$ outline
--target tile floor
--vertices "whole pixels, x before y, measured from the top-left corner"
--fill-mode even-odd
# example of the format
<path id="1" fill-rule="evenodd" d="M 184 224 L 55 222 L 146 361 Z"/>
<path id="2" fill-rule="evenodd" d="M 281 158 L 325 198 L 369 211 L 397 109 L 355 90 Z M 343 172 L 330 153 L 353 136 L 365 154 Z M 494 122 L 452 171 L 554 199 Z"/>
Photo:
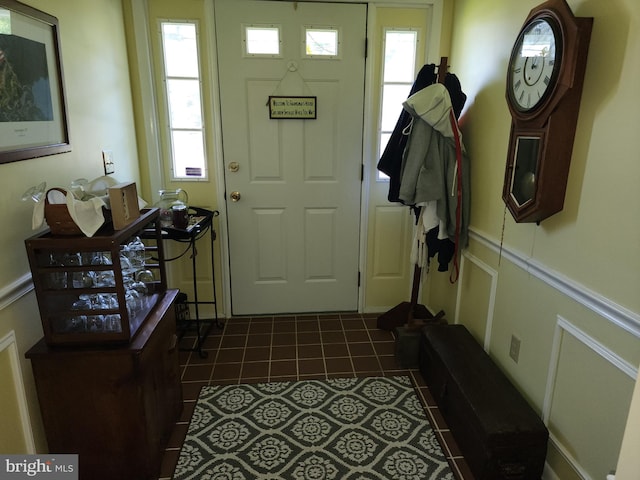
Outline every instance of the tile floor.
<path id="1" fill-rule="evenodd" d="M 223 329 L 214 328 L 203 346 L 206 357 L 202 358 L 198 352 L 181 351 L 180 360 L 183 386 L 184 408 L 181 418 L 176 425 L 163 459 L 160 480 L 166 480 L 171 478 L 200 388 L 205 385 L 312 379 L 323 379 L 329 377 L 377 376 L 402 374 L 409 375 L 417 386 L 427 413 L 458 480 L 474 480 L 418 370 L 401 368 L 394 356 L 395 343 L 392 333 L 378 329 L 376 325 L 377 315 L 352 313 L 293 316 L 240 317 L 228 319 Z M 186 336 L 182 341 L 183 346 L 194 339 Z"/>

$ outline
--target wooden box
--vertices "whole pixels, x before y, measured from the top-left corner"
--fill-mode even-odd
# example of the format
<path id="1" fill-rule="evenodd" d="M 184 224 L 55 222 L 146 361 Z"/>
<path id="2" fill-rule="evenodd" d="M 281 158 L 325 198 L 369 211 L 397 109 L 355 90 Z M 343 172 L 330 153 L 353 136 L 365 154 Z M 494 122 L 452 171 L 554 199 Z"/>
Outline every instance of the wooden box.
<path id="1" fill-rule="evenodd" d="M 139 218 L 140 214 L 136 184 L 133 182 L 128 182 L 115 185 L 108 189 L 110 206 L 112 216 L 113 226 L 114 230 L 120 230 Z"/>
<path id="2" fill-rule="evenodd" d="M 496 365 L 463 325 L 433 325 L 423 328 L 419 356 L 419 368 L 451 431 L 463 455 L 477 480 L 540 480 L 546 457 L 548 431 L 541 419 Z"/>

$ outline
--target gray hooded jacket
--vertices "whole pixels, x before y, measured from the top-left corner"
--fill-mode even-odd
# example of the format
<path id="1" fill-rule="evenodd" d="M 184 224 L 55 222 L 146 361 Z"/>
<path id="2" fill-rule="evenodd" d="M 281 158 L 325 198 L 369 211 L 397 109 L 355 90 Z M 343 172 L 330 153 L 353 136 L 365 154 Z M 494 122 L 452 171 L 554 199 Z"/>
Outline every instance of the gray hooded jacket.
<path id="1" fill-rule="evenodd" d="M 425 205 L 429 202 L 436 202 L 436 213 L 441 225 L 445 227 L 448 238 L 455 242 L 456 238 L 456 217 L 458 181 L 458 167 L 456 159 L 456 144 L 450 116 L 453 115 L 451 99 L 444 85 L 436 83 L 417 92 L 406 100 L 403 104 L 404 109 L 412 115 L 412 122 L 407 133 L 409 137 L 403 154 L 399 197 L 406 205 Z M 469 161 L 458 129 L 462 152 L 461 167 L 462 188 L 460 229 L 458 246 L 461 249 L 467 246 L 470 204 L 470 190 Z M 454 122 L 456 129 L 458 125 Z"/>

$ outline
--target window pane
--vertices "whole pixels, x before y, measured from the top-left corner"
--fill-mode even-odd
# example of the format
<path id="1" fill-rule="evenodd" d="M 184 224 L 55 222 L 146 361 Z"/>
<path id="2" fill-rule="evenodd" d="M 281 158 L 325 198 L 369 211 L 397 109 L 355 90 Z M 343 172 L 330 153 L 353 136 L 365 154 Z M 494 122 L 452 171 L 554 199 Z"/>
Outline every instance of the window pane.
<path id="1" fill-rule="evenodd" d="M 330 29 L 306 29 L 306 54 L 309 55 L 334 56 L 338 56 L 338 31 Z"/>
<path id="2" fill-rule="evenodd" d="M 279 29 L 276 27 L 246 27 L 245 31 L 246 47 L 246 53 L 258 55 L 263 54 L 280 55 L 280 50 Z"/>
<path id="3" fill-rule="evenodd" d="M 198 52 L 196 38 L 196 29 L 194 24 L 181 24 L 163 23 L 162 26 L 166 75 L 172 77 L 199 77 L 198 56 Z"/>
<path id="4" fill-rule="evenodd" d="M 413 82 L 415 74 L 415 60 L 416 54 L 417 32 L 411 31 L 387 31 L 385 37 L 384 79 L 384 82 Z"/>
<path id="5" fill-rule="evenodd" d="M 198 80 L 184 80 L 168 79 L 167 86 L 170 121 L 171 128 L 177 128 L 198 129 L 202 128 L 202 118 L 200 96 L 200 85 Z"/>
<path id="6" fill-rule="evenodd" d="M 411 85 L 385 85 L 383 88 L 381 131 L 386 132 L 392 131 L 402 111 L 402 104 L 407 98 L 411 90 Z"/>
<path id="7" fill-rule="evenodd" d="M 186 177 L 193 176 L 200 177 L 204 176 L 205 160 L 203 142 L 203 135 L 201 131 L 172 131 L 172 139 L 174 167 L 174 175 L 177 177 Z M 200 174 L 193 175 L 193 172 Z"/>

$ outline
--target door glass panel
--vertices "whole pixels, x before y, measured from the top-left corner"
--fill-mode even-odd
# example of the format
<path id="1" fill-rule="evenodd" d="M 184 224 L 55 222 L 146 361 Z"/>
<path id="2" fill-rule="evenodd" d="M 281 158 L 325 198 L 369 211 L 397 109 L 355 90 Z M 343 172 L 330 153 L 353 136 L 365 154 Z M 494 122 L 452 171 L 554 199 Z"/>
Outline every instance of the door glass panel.
<path id="1" fill-rule="evenodd" d="M 315 56 L 334 57 L 338 56 L 339 37 L 338 30 L 329 28 L 305 28 L 305 56 Z"/>
<path id="2" fill-rule="evenodd" d="M 276 26 L 245 26 L 244 32 L 245 34 L 245 53 L 248 55 L 280 55 L 280 28 Z"/>

